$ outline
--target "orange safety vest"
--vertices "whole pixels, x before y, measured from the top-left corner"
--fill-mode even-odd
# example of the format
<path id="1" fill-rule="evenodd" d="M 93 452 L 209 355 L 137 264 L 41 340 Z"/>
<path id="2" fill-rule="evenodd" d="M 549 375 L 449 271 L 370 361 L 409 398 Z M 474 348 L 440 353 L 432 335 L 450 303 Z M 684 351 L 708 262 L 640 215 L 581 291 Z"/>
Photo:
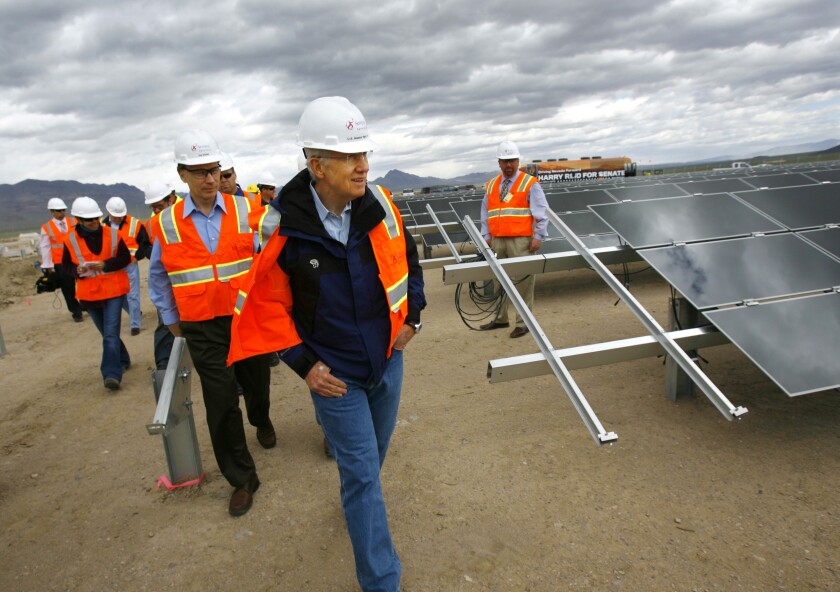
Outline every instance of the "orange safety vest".
<path id="1" fill-rule="evenodd" d="M 119 229 L 119 234 L 125 243 L 131 255 L 131 262 L 135 261 L 135 257 L 139 246 L 137 240 L 137 235 L 142 222 L 136 218 L 130 215 L 126 215 L 125 219 Z"/>
<path id="2" fill-rule="evenodd" d="M 161 243 L 161 261 L 168 274 L 181 321 L 200 321 L 233 314 L 239 289 L 251 266 L 254 248 L 253 233 L 248 225 L 249 203 L 245 197 L 222 194 L 226 211 L 223 215 L 218 245 L 215 253 L 210 253 L 205 246 L 191 218 L 183 216 L 185 201 L 179 201 L 151 219 L 153 234 Z"/>
<path id="3" fill-rule="evenodd" d="M 93 276 L 76 278 L 76 296 L 79 300 L 92 301 L 104 300 L 121 296 L 129 293 L 129 279 L 125 269 L 112 272 L 96 272 Z M 75 229 L 65 237 L 65 243 L 73 262 L 77 266 L 86 263 L 103 261 L 115 257 L 120 240 L 119 234 L 115 228 L 102 228 L 102 249 L 99 255 L 93 253 Z"/>
<path id="4" fill-rule="evenodd" d="M 281 215 L 274 207 L 267 207 L 251 214 L 250 221 L 260 240 L 261 248 L 238 296 L 231 331 L 231 345 L 228 358 L 228 364 L 256 355 L 288 348 L 302 343 L 291 316 L 293 303 L 289 277 L 276 263 L 288 237 L 279 235 Z M 379 270 L 379 275 L 390 308 L 391 333 L 387 356 L 391 355 L 391 346 L 404 323 L 408 312 L 408 265 L 401 217 L 387 190 L 377 185 L 371 190 L 385 210 L 385 219 L 368 233 Z"/>
<path id="5" fill-rule="evenodd" d="M 531 187 L 538 179 L 521 171 L 512 183 L 507 196 L 501 196 L 500 191 L 503 175 L 499 175 L 486 184 L 487 206 L 487 220 L 489 232 L 492 237 L 533 236 L 533 216 L 531 215 L 528 198 Z"/>
<path id="6" fill-rule="evenodd" d="M 64 240 L 67 235 L 72 232 L 76 222 L 75 218 L 69 216 L 65 216 L 65 220 L 67 225 L 67 232 L 61 232 L 57 224 L 57 221 L 53 218 L 46 223 L 42 225 L 42 231 L 48 236 L 54 265 L 60 265 L 63 256 L 64 244 Z"/>

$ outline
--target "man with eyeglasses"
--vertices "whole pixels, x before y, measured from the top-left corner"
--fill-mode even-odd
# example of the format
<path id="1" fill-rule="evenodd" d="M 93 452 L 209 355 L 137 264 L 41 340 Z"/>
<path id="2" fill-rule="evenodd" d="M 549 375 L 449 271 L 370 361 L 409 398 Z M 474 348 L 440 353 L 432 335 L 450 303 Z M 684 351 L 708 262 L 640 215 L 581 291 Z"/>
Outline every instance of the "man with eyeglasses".
<path id="1" fill-rule="evenodd" d="M 49 275 L 54 274 L 60 288 L 68 310 L 75 322 L 83 322 L 82 309 L 76 297 L 76 282 L 73 276 L 64 272 L 64 268 L 61 264 L 64 248 L 64 239 L 72 230 L 75 224 L 75 220 L 66 216 L 67 207 L 64 201 L 56 196 L 48 200 L 48 208 L 52 218 L 41 227 L 39 246 L 41 257 L 41 269 L 44 274 Z"/>
<path id="2" fill-rule="evenodd" d="M 154 240 L 150 262 L 149 290 L 151 298 L 173 335 L 184 337 L 201 384 L 211 442 L 220 471 L 234 488 L 227 508 L 231 516 L 241 516 L 251 509 L 254 494 L 260 485 L 253 459 L 248 449 L 239 402 L 238 385 L 242 387 L 249 422 L 257 428 L 257 441 L 266 449 L 276 445 L 276 434 L 269 415 L 269 368 L 267 355 L 245 358 L 228 367 L 226 362 L 232 317 L 242 282 L 247 275 L 254 253 L 254 234 L 248 226 L 249 202 L 245 197 L 220 193 L 221 154 L 214 138 L 204 130 L 191 130 L 180 135 L 174 146 L 179 178 L 190 187 L 188 195 L 156 216 L 151 223 Z"/>
<path id="3" fill-rule="evenodd" d="M 527 256 L 538 251 L 546 235 L 548 221 L 547 214 L 548 207 L 545 195 L 537 178 L 519 170 L 520 151 L 513 141 L 503 141 L 498 145 L 496 154 L 501 174 L 487 182 L 481 208 L 481 232 L 498 259 Z M 502 294 L 496 317 L 488 323 L 480 326 L 480 330 L 485 331 L 509 327 L 509 299 Z M 535 276 L 530 274 L 520 278 L 513 278 L 517 291 L 523 298 L 529 309 L 533 309 Z M 528 330 L 521 315 L 516 315 L 516 324 L 510 334 L 510 338 L 518 338 L 527 334 Z"/>
<path id="4" fill-rule="evenodd" d="M 297 145 L 302 146 L 308 166 L 287 183 L 256 222 L 263 245 L 253 265 L 234 318 L 229 362 L 260 352 L 281 350 L 281 357 L 306 383 L 319 421 L 339 470 L 342 505 L 355 559 L 357 577 L 363 591 L 398 592 L 402 566 L 391 539 L 379 475 L 396 422 L 403 376 L 403 350 L 420 328 L 420 314 L 426 303 L 421 267 L 414 239 L 406 230 L 387 189 L 367 184 L 369 151 L 375 148 L 362 113 L 344 97 L 323 97 L 308 104 L 300 118 Z"/>

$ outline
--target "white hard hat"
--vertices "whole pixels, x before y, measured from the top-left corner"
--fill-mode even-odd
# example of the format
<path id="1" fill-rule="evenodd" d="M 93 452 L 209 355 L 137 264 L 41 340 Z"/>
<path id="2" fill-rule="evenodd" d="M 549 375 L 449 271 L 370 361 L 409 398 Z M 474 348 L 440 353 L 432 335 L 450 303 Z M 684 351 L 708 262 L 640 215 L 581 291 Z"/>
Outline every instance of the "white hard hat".
<path id="1" fill-rule="evenodd" d="M 173 189 L 166 183 L 158 181 L 152 181 L 144 188 L 144 201 L 145 205 L 150 205 L 158 202 L 170 195 Z"/>
<path id="2" fill-rule="evenodd" d="M 302 153 L 298 155 L 298 162 L 297 160 L 298 167 L 298 171 L 302 170 L 307 167 L 307 160 L 304 154 Z"/>
<path id="3" fill-rule="evenodd" d="M 375 149 L 379 146 L 369 138 L 368 128 L 364 116 L 349 100 L 343 97 L 323 97 L 314 100 L 307 105 L 299 121 L 296 143 L 300 147 L 331 150 L 343 153 L 356 153 L 367 152 Z"/>
<path id="4" fill-rule="evenodd" d="M 186 131 L 179 135 L 174 146 L 175 161 L 179 164 L 191 166 L 194 165 L 207 164 L 221 161 L 222 154 L 215 140 L 208 132 L 198 129 Z"/>
<path id="5" fill-rule="evenodd" d="M 127 207 L 125 201 L 120 197 L 115 196 L 110 198 L 106 203 L 106 211 L 112 216 L 119 217 L 123 217 L 127 215 Z"/>
<path id="6" fill-rule="evenodd" d="M 75 217 L 90 219 L 96 218 L 100 218 L 103 214 L 98 205 L 92 198 L 85 196 L 74 199 L 71 210 L 71 215 Z"/>
<path id="7" fill-rule="evenodd" d="M 223 172 L 234 168 L 234 162 L 230 154 L 222 152 L 221 154 L 220 165 L 221 171 Z"/>
<path id="8" fill-rule="evenodd" d="M 271 186 L 276 187 L 276 183 L 275 179 L 272 174 L 268 171 L 264 171 L 256 178 L 258 179 L 256 184 L 259 186 Z"/>
<path id="9" fill-rule="evenodd" d="M 48 199 L 48 210 L 66 210 L 67 207 L 64 201 L 61 198 L 56 197 Z"/>
<path id="10" fill-rule="evenodd" d="M 520 158 L 519 150 L 516 144 L 511 141 L 502 141 L 497 148 L 497 158 L 503 160 Z"/>

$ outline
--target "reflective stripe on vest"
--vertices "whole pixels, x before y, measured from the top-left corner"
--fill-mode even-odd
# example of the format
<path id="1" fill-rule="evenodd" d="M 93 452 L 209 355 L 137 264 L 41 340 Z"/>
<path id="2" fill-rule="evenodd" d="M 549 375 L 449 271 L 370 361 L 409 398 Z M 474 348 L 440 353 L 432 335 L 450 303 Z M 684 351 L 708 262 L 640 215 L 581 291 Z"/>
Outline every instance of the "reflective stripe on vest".
<path id="1" fill-rule="evenodd" d="M 385 217 L 381 223 L 390 239 L 393 240 L 401 236 L 401 228 L 393 208 L 392 203 L 385 194 L 381 186 L 377 185 L 371 187 L 371 192 L 383 208 L 385 212 Z M 390 309 L 392 313 L 397 313 L 403 303 L 407 299 L 408 291 L 408 273 L 407 273 L 389 286 L 385 287 Z"/>
<path id="2" fill-rule="evenodd" d="M 273 207 L 265 207 L 258 226 L 258 237 L 261 250 L 274 233 L 281 221 L 281 214 Z"/>
<path id="3" fill-rule="evenodd" d="M 130 252 L 132 256 L 136 255 L 138 249 L 136 245 L 136 240 L 139 230 L 141 222 L 137 218 L 131 217 L 128 232 L 128 238 L 133 239 L 130 241 L 124 241 Z M 128 244 L 130 242 L 133 244 Z"/>

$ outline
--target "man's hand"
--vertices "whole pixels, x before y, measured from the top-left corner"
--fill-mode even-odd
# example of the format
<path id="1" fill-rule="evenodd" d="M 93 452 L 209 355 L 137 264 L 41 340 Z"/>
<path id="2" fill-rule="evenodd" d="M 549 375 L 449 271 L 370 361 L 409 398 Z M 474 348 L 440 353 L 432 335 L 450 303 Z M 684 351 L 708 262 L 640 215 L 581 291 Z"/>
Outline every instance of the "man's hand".
<path id="1" fill-rule="evenodd" d="M 539 249 L 541 247 L 541 243 L 542 241 L 536 238 L 532 237 L 528 250 L 532 253 L 536 253 Z"/>
<path id="2" fill-rule="evenodd" d="M 408 342 L 412 339 L 416 332 L 412 326 L 405 324 L 401 328 L 392 345 L 392 349 L 402 351 Z"/>
<path id="3" fill-rule="evenodd" d="M 167 325 L 167 327 L 174 337 L 182 337 L 183 335 L 180 327 L 180 323 L 178 322 L 170 325 Z"/>
<path id="4" fill-rule="evenodd" d="M 342 381 L 331 374 L 329 369 L 324 362 L 318 361 L 310 370 L 306 376 L 305 381 L 309 389 L 319 395 L 324 397 L 337 398 L 343 396 L 347 391 L 346 384 Z"/>

